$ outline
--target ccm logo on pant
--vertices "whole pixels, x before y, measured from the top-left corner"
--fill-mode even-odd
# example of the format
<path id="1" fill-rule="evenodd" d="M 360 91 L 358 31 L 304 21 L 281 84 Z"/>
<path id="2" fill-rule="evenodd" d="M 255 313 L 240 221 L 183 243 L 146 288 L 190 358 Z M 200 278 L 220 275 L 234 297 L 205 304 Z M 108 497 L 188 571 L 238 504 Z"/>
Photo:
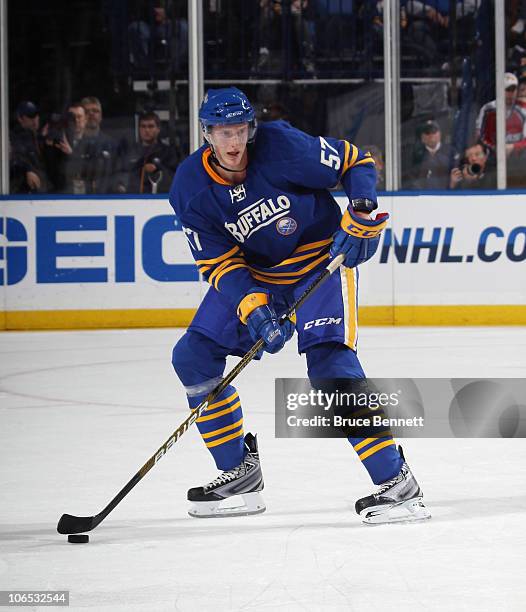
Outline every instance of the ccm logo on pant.
<path id="1" fill-rule="evenodd" d="M 325 317 L 311 321 L 305 323 L 304 330 L 310 329 L 311 328 L 325 325 L 338 324 L 342 322 L 342 318 Z"/>

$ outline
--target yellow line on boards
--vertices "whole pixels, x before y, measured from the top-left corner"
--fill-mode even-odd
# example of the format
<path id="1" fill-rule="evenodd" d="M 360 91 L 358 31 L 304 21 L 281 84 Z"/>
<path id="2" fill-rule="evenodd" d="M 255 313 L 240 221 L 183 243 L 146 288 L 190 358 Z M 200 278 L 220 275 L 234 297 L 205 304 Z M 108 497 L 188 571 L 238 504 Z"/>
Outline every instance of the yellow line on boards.
<path id="1" fill-rule="evenodd" d="M 0 329 L 7 330 L 87 329 L 123 328 L 187 327 L 195 314 L 195 309 L 137 309 L 135 310 L 67 310 L 45 311 L 0 311 Z M 526 325 L 526 305 L 467 305 L 431 306 L 363 306 L 359 308 L 359 326 L 483 326 Z"/>
<path id="2" fill-rule="evenodd" d="M 6 311 L 4 319 L 4 329 L 11 330 L 75 329 L 128 328 L 173 327 L 187 327 L 195 314 L 195 309 L 137 309 L 135 310 L 68 310 L 46 311 Z"/>
<path id="3" fill-rule="evenodd" d="M 426 305 L 412 306 L 400 305 L 398 306 L 364 306 L 359 308 L 359 325 L 364 326 L 463 326 L 491 326 L 514 325 L 526 325 L 526 305 L 520 305 Z"/>

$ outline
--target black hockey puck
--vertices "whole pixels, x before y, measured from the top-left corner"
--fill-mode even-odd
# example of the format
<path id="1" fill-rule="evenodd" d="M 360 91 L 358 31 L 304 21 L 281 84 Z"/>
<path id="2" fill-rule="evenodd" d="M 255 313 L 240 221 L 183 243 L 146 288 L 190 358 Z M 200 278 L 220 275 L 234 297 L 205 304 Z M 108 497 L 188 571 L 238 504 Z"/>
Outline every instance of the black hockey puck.
<path id="1" fill-rule="evenodd" d="M 70 534 L 72 535 L 68 535 L 68 542 L 71 543 L 88 543 L 89 541 L 89 535 L 85 534 Z"/>

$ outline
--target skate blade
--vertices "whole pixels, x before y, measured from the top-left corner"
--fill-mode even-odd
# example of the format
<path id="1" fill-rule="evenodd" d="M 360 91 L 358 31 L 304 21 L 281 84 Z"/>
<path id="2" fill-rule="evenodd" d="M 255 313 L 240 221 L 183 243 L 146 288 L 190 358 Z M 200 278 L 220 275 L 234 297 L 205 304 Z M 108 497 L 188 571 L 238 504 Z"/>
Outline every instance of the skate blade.
<path id="1" fill-rule="evenodd" d="M 428 508 L 424 505 L 422 496 L 390 506 L 386 505 L 382 506 L 377 506 L 372 509 L 365 509 L 359 514 L 365 524 L 377 524 L 414 522 L 429 519 L 431 518 L 431 514 Z"/>
<path id="2" fill-rule="evenodd" d="M 218 518 L 227 517 L 246 516 L 263 513 L 266 509 L 263 499 L 259 492 L 254 492 L 231 497 L 225 500 L 209 502 L 194 502 L 192 506 L 188 511 L 189 515 L 195 518 Z M 225 502 L 229 502 L 242 496 L 243 504 L 235 506 L 222 506 Z"/>

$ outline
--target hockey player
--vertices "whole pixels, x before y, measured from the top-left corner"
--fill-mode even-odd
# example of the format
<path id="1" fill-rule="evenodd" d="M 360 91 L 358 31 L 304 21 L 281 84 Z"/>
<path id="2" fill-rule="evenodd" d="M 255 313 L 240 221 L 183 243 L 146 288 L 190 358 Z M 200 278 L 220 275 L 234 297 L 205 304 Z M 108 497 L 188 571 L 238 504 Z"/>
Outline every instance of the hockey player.
<path id="1" fill-rule="evenodd" d="M 264 351 L 276 354 L 297 329 L 299 353 L 305 353 L 310 381 L 330 378 L 361 379 L 366 377 L 357 356 L 357 266 L 374 256 L 387 215 L 370 216 L 377 207 L 375 187 L 376 177 L 373 158 L 349 142 L 328 137 L 312 137 L 281 120 L 257 126 L 255 113 L 245 94 L 233 87 L 208 91 L 198 112 L 206 143 L 179 166 L 170 190 L 170 202 L 181 223 L 199 270 L 211 285 L 186 333 L 173 350 L 173 366 L 186 391 L 190 408 L 195 408 L 221 380 L 227 355 L 243 355 L 260 337 L 265 341 Z M 250 433 L 244 434 L 241 401 L 235 388 L 230 384 L 197 420 L 198 429 L 221 474 L 205 486 L 189 489 L 188 498 L 193 504 L 189 514 L 198 517 L 251 514 L 266 510 L 261 495 L 263 479 L 256 437 Z M 424 519 L 430 515 L 423 505 L 421 490 L 390 434 L 376 438 L 348 438 L 376 485 L 381 485 L 377 493 L 357 501 L 356 510 L 366 522 Z M 334 256 L 344 253 L 344 265 L 297 311 L 297 320 L 280 325 L 277 319 Z M 350 201 L 344 217 L 328 189 L 340 182 Z M 226 509 L 223 500 L 240 494 L 245 505 Z M 332 325 L 310 326 L 307 322 L 329 317 Z"/>

